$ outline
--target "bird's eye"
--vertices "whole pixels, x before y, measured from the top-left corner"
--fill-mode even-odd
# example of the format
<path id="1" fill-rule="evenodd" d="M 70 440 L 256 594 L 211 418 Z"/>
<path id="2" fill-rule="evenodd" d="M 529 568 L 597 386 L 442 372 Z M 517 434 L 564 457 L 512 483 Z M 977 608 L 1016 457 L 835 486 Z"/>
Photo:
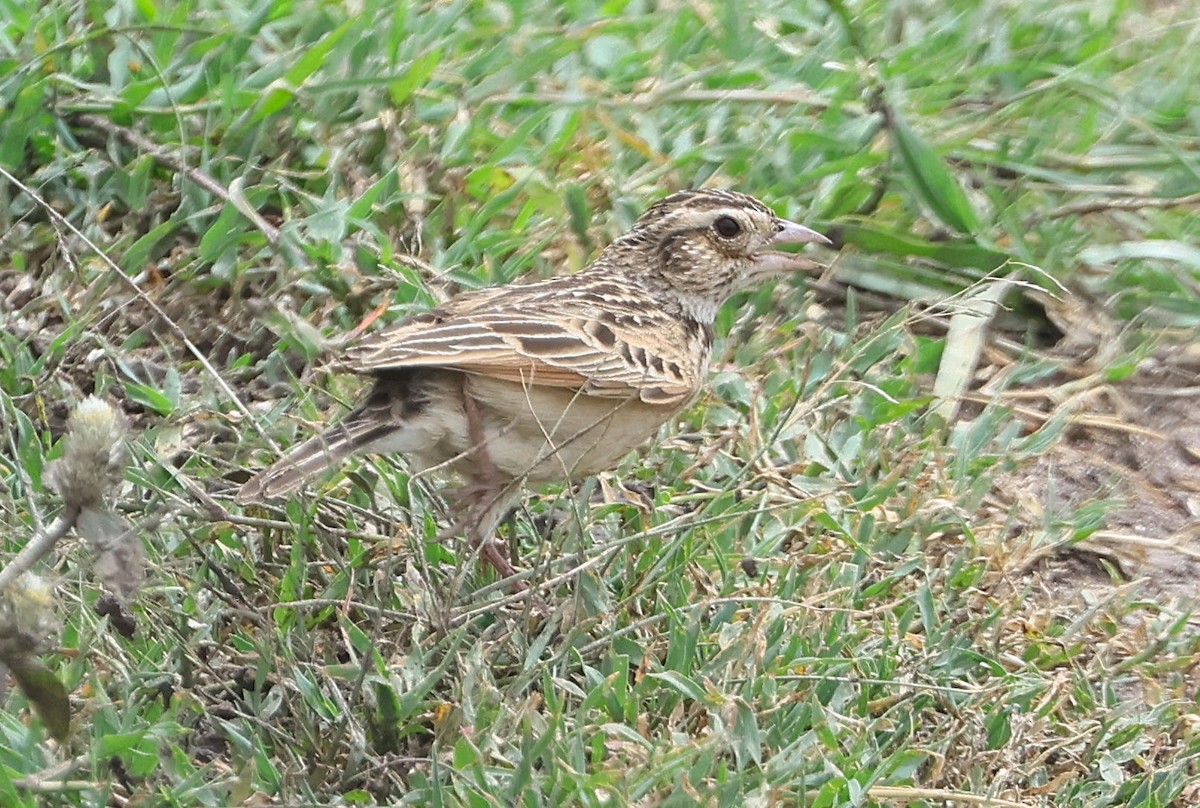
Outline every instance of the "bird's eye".
<path id="1" fill-rule="evenodd" d="M 722 237 L 728 239 L 737 236 L 741 231 L 741 226 L 735 219 L 729 216 L 721 216 L 715 220 L 714 227 L 717 233 Z"/>

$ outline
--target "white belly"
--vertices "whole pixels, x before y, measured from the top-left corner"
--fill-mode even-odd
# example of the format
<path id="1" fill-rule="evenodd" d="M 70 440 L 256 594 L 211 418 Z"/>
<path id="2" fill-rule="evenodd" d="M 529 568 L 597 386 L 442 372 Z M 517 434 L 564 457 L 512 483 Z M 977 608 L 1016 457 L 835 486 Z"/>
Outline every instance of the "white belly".
<path id="1" fill-rule="evenodd" d="M 610 469 L 634 448 L 651 438 L 678 408 L 648 405 L 635 398 L 621 399 L 586 396 L 561 388 L 537 387 L 456 372 L 431 370 L 426 380 L 429 403 L 419 415 L 398 421 L 396 430 L 370 444 L 370 451 L 405 454 L 418 472 L 440 466 L 472 477 L 482 471 L 463 401 L 464 393 L 475 402 L 490 461 L 500 472 L 514 479 L 525 478 L 534 483 L 572 480 Z"/>

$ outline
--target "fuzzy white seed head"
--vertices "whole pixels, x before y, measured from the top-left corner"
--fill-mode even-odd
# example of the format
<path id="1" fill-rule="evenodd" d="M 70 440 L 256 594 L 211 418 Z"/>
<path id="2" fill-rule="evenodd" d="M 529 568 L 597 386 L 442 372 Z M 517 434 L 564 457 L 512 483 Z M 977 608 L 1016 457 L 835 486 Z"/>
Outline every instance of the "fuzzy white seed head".
<path id="1" fill-rule="evenodd" d="M 56 602 L 51 584 L 45 578 L 26 572 L 0 593 L 0 659 L 27 654 L 42 653 L 54 647 L 61 631 L 61 625 L 56 612 Z"/>
<path id="2" fill-rule="evenodd" d="M 125 418 L 108 403 L 94 396 L 90 396 L 75 408 L 67 422 L 67 433 L 63 454 L 48 471 L 48 484 L 62 496 L 66 505 L 81 508 L 101 504 L 108 493 L 120 483 L 128 455 L 124 440 L 126 431 Z"/>

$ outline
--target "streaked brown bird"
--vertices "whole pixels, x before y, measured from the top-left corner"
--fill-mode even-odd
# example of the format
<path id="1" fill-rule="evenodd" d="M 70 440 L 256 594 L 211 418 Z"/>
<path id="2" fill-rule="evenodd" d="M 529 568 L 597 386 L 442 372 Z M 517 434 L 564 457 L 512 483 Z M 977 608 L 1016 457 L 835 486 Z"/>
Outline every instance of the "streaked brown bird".
<path id="1" fill-rule="evenodd" d="M 435 309 L 386 328 L 345 349 L 338 364 L 347 371 L 372 377 L 376 383 L 365 399 L 342 420 L 296 448 L 246 483 L 236 498 L 240 504 L 284 495 L 353 454 L 394 452 L 406 456 L 414 471 L 444 467 L 465 477 L 459 526 L 501 576 L 514 573 L 505 555 L 490 541 L 501 519 L 521 493 L 522 485 L 567 481 L 608 470 L 650 437 L 697 394 L 708 372 L 717 310 L 732 294 L 788 272 L 821 266 L 799 255 L 772 250 L 776 245 L 830 242 L 812 229 L 780 218 L 754 197 L 722 189 L 677 191 L 649 208 L 627 233 L 614 241 L 580 273 L 528 284 L 497 287 L 461 294 Z"/>

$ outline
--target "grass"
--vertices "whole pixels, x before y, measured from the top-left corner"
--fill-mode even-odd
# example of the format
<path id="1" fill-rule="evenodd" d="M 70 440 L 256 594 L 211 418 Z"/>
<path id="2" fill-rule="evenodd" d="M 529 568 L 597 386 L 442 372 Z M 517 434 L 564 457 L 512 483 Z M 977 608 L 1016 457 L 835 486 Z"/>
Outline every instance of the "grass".
<path id="1" fill-rule="evenodd" d="M 1200 792 L 1193 601 L 1128 581 L 1123 562 L 1091 541 L 1120 527 L 1127 469 L 1099 464 L 1082 487 L 1061 452 L 1083 444 L 1093 459 L 1132 427 L 1096 427 L 1105 400 L 1162 366 L 1183 396 L 1196 377 L 1185 347 L 1200 323 L 1198 104 L 1200 24 L 1188 4 L 1119 2 L 646 4 L 436 3 L 2 3 L 0 36 L 0 167 L 33 191 L 0 181 L 0 530 L 10 555 L 58 508 L 44 480 L 70 406 L 93 391 L 130 415 L 132 461 L 116 505 L 138 528 L 150 561 L 128 639 L 94 611 L 99 594 L 87 545 L 70 538 L 51 557 L 63 633 L 46 661 L 71 694 L 72 735 L 51 742 L 20 691 L 10 691 L 0 718 L 0 799 L 5 805 L 146 804 L 695 805 L 1184 805 Z M 447 523 L 440 482 L 411 477 L 399 458 L 365 459 L 284 505 L 242 510 L 231 499 L 245 477 L 353 399 L 361 385 L 322 366 L 325 348 L 374 313 L 397 319 L 453 291 L 577 269 L 666 190 L 703 184 L 737 187 L 837 239 L 826 275 L 745 295 L 723 311 L 712 385 L 678 422 L 609 476 L 532 495 L 505 528 L 550 614 L 539 615 L 436 534 Z M 930 391 L 947 366 L 946 326 L 964 298 L 1001 275 L 1019 282 L 986 344 L 957 375 L 973 397 L 949 423 Z"/>

